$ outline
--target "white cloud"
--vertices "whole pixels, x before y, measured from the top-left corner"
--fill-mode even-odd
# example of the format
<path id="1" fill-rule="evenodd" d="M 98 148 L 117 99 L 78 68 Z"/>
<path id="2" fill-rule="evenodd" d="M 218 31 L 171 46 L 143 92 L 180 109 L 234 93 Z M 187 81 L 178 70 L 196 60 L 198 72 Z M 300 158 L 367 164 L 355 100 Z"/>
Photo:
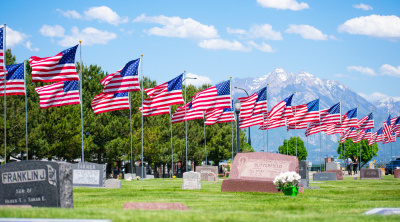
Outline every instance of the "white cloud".
<path id="1" fill-rule="evenodd" d="M 260 45 L 259 45 L 252 41 L 248 42 L 249 45 L 263 52 L 272 53 L 276 52 L 276 50 L 272 49 L 272 48 L 269 44 L 263 43 Z"/>
<path id="2" fill-rule="evenodd" d="M 357 9 L 361 9 L 366 11 L 370 10 L 374 10 L 372 9 L 374 8 L 369 5 L 365 5 L 367 4 L 359 3 L 361 4 L 353 5 L 353 7 Z"/>
<path id="3" fill-rule="evenodd" d="M 91 46 L 89 45 L 101 44 L 103 45 L 108 43 L 111 40 L 116 38 L 117 36 L 116 34 L 111 32 L 99 30 L 96 29 L 91 27 L 88 27 L 84 29 L 80 32 L 78 28 L 74 26 L 71 30 L 72 34 L 70 35 L 65 35 L 62 40 L 58 41 L 58 43 L 62 46 L 66 47 L 75 45 L 79 43 L 79 40 L 82 40 L 82 45 Z"/>
<path id="4" fill-rule="evenodd" d="M 12 48 L 18 45 L 23 45 L 28 49 L 32 51 L 37 51 L 40 49 L 36 48 L 32 48 L 32 43 L 28 39 L 30 36 L 26 34 L 12 29 L 8 26 L 6 26 L 6 48 Z M 2 27 L 5 25 L 1 25 L 0 27 Z"/>
<path id="5" fill-rule="evenodd" d="M 56 11 L 60 13 L 63 16 L 69 18 L 77 19 L 81 19 L 82 17 L 78 12 L 74 10 L 70 10 L 64 11 L 60 9 L 56 9 Z"/>
<path id="6" fill-rule="evenodd" d="M 380 100 L 388 97 L 387 95 L 377 92 L 375 92 L 369 95 L 362 93 L 358 93 L 360 96 L 364 98 L 368 101 L 372 102 Z"/>
<path id="7" fill-rule="evenodd" d="M 149 35 L 154 35 L 168 37 L 188 38 L 201 39 L 205 39 L 218 38 L 219 36 L 217 31 L 214 26 L 210 26 L 202 24 L 201 23 L 190 18 L 184 19 L 177 17 L 168 17 L 163 15 L 157 16 L 146 16 L 144 13 L 133 20 L 133 22 L 141 22 L 154 23 L 162 25 L 162 27 L 154 27 L 150 29 L 145 31 Z"/>
<path id="8" fill-rule="evenodd" d="M 185 80 L 187 85 L 202 86 L 204 84 L 211 84 L 211 82 L 212 82 L 210 78 L 205 76 L 200 76 L 192 73 L 188 73 L 184 76 L 187 77 L 196 78 L 198 79 L 189 79 Z"/>
<path id="9" fill-rule="evenodd" d="M 372 68 L 359 66 L 348 66 L 347 69 L 349 72 L 354 71 L 371 76 L 376 76 L 376 74 L 374 70 Z"/>
<path id="10" fill-rule="evenodd" d="M 343 24 L 338 27 L 338 32 L 346 32 L 350 34 L 366 35 L 368 36 L 391 39 L 396 38 L 400 38 L 400 18 L 394 15 L 389 16 L 373 15 L 368 16 L 364 16 L 355 18 L 348 20 Z"/>
<path id="11" fill-rule="evenodd" d="M 287 30 L 284 32 L 289 33 L 300 34 L 302 38 L 306 39 L 315 40 L 328 40 L 328 38 L 335 39 L 335 37 L 324 34 L 319 30 L 312 26 L 308 25 L 297 25 L 291 24 Z"/>
<path id="12" fill-rule="evenodd" d="M 267 24 L 264 24 L 260 25 L 252 25 L 248 31 L 240 29 L 235 29 L 227 28 L 227 32 L 230 34 L 238 34 L 243 36 L 249 39 L 254 39 L 261 38 L 269 40 L 282 40 L 282 37 L 280 32 L 279 31 L 275 31 L 273 30 L 271 25 Z"/>
<path id="13" fill-rule="evenodd" d="M 392 66 L 388 64 L 385 64 L 381 66 L 380 70 L 381 74 L 386 75 L 392 76 L 395 77 L 400 77 L 400 66 L 396 67 Z"/>
<path id="14" fill-rule="evenodd" d="M 85 16 L 86 19 L 90 20 L 94 19 L 114 25 L 117 25 L 121 23 L 125 23 L 129 21 L 128 17 L 120 17 L 118 14 L 108 7 L 104 6 L 99 6 L 101 7 L 92 7 L 88 9 L 88 10 L 84 12 Z"/>
<path id="15" fill-rule="evenodd" d="M 241 43 L 237 41 L 236 40 L 232 41 L 221 39 L 208 39 L 210 40 L 205 40 L 201 41 L 198 45 L 202 48 L 208 49 L 221 50 L 226 49 L 224 50 L 239 51 L 251 51 L 251 48 L 246 47 Z"/>
<path id="16" fill-rule="evenodd" d="M 65 30 L 62 26 L 58 25 L 53 26 L 47 25 L 43 25 L 41 29 L 40 28 L 40 32 L 43 36 L 52 37 L 62 37 L 64 36 Z"/>
<path id="17" fill-rule="evenodd" d="M 31 51 L 39 51 L 39 49 L 37 48 L 32 48 L 32 44 L 30 40 L 29 40 L 25 43 L 25 47 L 29 49 Z"/>
<path id="18" fill-rule="evenodd" d="M 306 9 L 310 8 L 309 7 L 308 4 L 303 2 L 299 3 L 295 0 L 257 0 L 257 3 L 263 7 L 268 8 L 272 8 L 284 10 L 288 10 L 287 9 L 295 11 Z"/>

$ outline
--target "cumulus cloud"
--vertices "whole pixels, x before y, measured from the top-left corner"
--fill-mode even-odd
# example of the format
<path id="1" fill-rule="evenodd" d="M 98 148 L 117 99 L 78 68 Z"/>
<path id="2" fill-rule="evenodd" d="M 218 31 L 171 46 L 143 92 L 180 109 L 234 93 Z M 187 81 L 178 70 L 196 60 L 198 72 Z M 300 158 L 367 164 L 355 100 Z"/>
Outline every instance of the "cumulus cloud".
<path id="1" fill-rule="evenodd" d="M 272 49 L 272 48 L 269 44 L 263 43 L 261 45 L 254 43 L 256 42 L 251 41 L 247 43 L 249 44 L 249 45 L 263 52 L 272 53 L 276 52 L 276 50 Z"/>
<path id="2" fill-rule="evenodd" d="M 30 40 L 29 40 L 25 43 L 25 47 L 31 51 L 39 51 L 39 49 L 37 48 L 32 48 L 32 44 Z"/>
<path id="3" fill-rule="evenodd" d="M 103 45 L 108 43 L 111 40 L 116 38 L 118 36 L 114 33 L 95 29 L 96 28 L 88 27 L 80 31 L 77 27 L 73 27 L 71 30 L 71 35 L 65 35 L 58 43 L 62 46 L 66 47 L 71 46 L 78 44 L 79 40 L 82 40 L 82 45 L 90 46 L 91 45 L 99 44 Z"/>
<path id="4" fill-rule="evenodd" d="M 43 25 L 41 29 L 40 28 L 40 32 L 43 36 L 52 37 L 63 37 L 65 32 L 65 30 L 62 26 L 58 25 L 51 26 L 49 25 Z"/>
<path id="5" fill-rule="evenodd" d="M 386 75 L 392 76 L 395 77 L 400 77 L 400 66 L 396 67 L 393 66 L 388 64 L 385 64 L 381 66 L 380 70 L 381 74 Z"/>
<path id="6" fill-rule="evenodd" d="M 104 6 L 99 6 L 101 7 L 92 7 L 88 9 L 88 10 L 84 12 L 85 16 L 86 19 L 90 20 L 94 19 L 102 22 L 106 22 L 113 25 L 117 25 L 121 23 L 126 23 L 129 21 L 128 17 L 120 17 L 118 14 L 108 7 Z"/>
<path id="7" fill-rule="evenodd" d="M 252 25 L 248 31 L 240 29 L 235 29 L 227 28 L 227 32 L 230 34 L 238 34 L 245 38 L 252 39 L 262 38 L 268 40 L 281 40 L 283 39 L 280 32 L 279 31 L 275 31 L 273 30 L 271 25 L 269 24 L 263 24 L 261 25 Z"/>
<path id="8" fill-rule="evenodd" d="M 354 34 L 363 35 L 374 37 L 392 39 L 396 39 L 400 38 L 400 18 L 394 15 L 387 16 L 375 15 L 371 15 L 369 16 L 364 16 L 355 18 L 348 20 L 343 24 L 338 27 L 338 32 L 346 32 L 350 34 Z"/>
<path id="9" fill-rule="evenodd" d="M 198 45 L 202 48 L 209 49 L 220 50 L 225 49 L 223 50 L 240 51 L 249 51 L 252 49 L 247 47 L 246 47 L 241 43 L 237 41 L 236 40 L 232 41 L 221 39 L 207 39 L 209 40 L 204 40 L 199 43 Z"/>
<path id="10" fill-rule="evenodd" d="M 328 38 L 333 39 L 335 39 L 335 37 L 324 34 L 321 31 L 314 27 L 309 25 L 297 25 L 291 24 L 287 30 L 284 32 L 289 33 L 300 34 L 302 38 L 306 39 L 315 40 L 328 40 Z"/>
<path id="11" fill-rule="evenodd" d="M 353 7 L 357 9 L 361 9 L 366 11 L 370 10 L 374 10 L 372 9 L 374 8 L 369 5 L 368 5 L 361 3 L 359 4 L 353 5 Z"/>
<path id="12" fill-rule="evenodd" d="M 365 98 L 367 101 L 374 102 L 385 98 L 389 96 L 386 95 L 378 92 L 375 92 L 369 95 L 362 93 L 358 93 L 361 97 Z"/>
<path id="13" fill-rule="evenodd" d="M 211 84 L 212 81 L 211 80 L 209 77 L 197 75 L 192 73 L 187 73 L 185 77 L 197 78 L 195 79 L 189 79 L 185 80 L 187 85 L 202 86 L 204 84 Z"/>
<path id="14" fill-rule="evenodd" d="M 308 4 L 303 2 L 299 3 L 295 0 L 257 0 L 257 3 L 263 7 L 268 8 L 273 8 L 283 10 L 290 10 L 297 11 L 310 8 L 309 7 Z"/>
<path id="15" fill-rule="evenodd" d="M 146 16 L 144 13 L 133 20 L 133 22 L 141 22 L 154 23 L 162 25 L 162 27 L 154 27 L 144 31 L 149 35 L 152 35 L 168 37 L 188 38 L 199 39 L 210 39 L 219 37 L 217 30 L 214 26 L 210 26 L 202 24 L 199 22 L 190 18 L 184 19 L 177 17 L 168 17 L 163 15 L 157 16 Z"/>
<path id="16" fill-rule="evenodd" d="M 36 48 L 32 48 L 32 44 L 28 38 L 30 37 L 30 36 L 26 34 L 12 29 L 8 26 L 6 26 L 6 47 L 8 48 L 12 48 L 18 45 L 22 45 L 26 47 L 28 49 L 32 51 L 37 51 L 40 49 Z M 3 27 L 3 25 L 0 26 L 1 27 Z"/>
<path id="17" fill-rule="evenodd" d="M 347 69 L 349 72 L 354 71 L 371 76 L 376 76 L 376 74 L 374 70 L 372 68 L 359 66 L 348 66 Z"/>
<path id="18" fill-rule="evenodd" d="M 78 12 L 74 10 L 70 10 L 64 11 L 60 9 L 56 9 L 56 11 L 60 13 L 63 16 L 69 18 L 77 19 L 81 19 L 82 17 Z"/>

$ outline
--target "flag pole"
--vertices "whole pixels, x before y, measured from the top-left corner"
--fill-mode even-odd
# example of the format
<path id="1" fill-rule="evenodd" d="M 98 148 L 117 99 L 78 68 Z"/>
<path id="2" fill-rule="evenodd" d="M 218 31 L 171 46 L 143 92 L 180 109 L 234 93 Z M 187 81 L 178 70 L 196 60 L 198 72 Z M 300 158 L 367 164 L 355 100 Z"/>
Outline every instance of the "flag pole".
<path id="1" fill-rule="evenodd" d="M 206 134 L 205 125 L 206 127 L 205 123 L 206 119 L 205 121 L 205 111 L 203 111 L 203 115 L 204 129 L 204 135 L 205 149 L 205 165 L 207 165 L 207 153 L 206 138 Z"/>
<path id="2" fill-rule="evenodd" d="M 25 93 L 25 105 L 26 121 L 26 153 L 27 157 L 26 155 L 26 160 L 29 160 L 28 149 L 28 120 L 27 103 L 27 93 L 26 76 L 26 60 L 24 60 L 24 77 Z"/>
<path id="3" fill-rule="evenodd" d="M 268 130 L 269 122 L 269 117 L 268 106 L 267 108 L 267 152 L 269 152 L 269 134 Z M 267 96 L 266 100 L 267 98 L 267 107 L 268 105 L 268 91 L 269 83 L 267 83 L 266 98 Z"/>
<path id="4" fill-rule="evenodd" d="M 133 153 L 133 147 L 132 149 L 133 145 L 132 130 L 132 115 L 131 98 L 131 92 L 128 93 L 129 101 L 130 118 L 130 146 L 131 154 L 130 152 L 131 172 L 133 176 L 133 156 L 132 151 Z"/>
<path id="5" fill-rule="evenodd" d="M 232 161 L 233 163 L 234 155 L 234 149 L 233 145 L 234 141 L 233 134 L 233 118 L 232 118 L 234 114 L 233 115 L 234 111 L 233 105 L 232 94 L 232 84 L 230 84 L 230 91 L 231 107 L 231 135 L 232 139 L 231 143 L 232 149 Z M 231 81 L 232 81 L 232 77 L 230 77 L 230 81 Z M 231 82 L 229 82 L 231 83 L 233 82 Z"/>
<path id="6" fill-rule="evenodd" d="M 187 109 L 186 104 L 187 106 L 186 90 L 187 87 L 185 73 L 186 75 L 186 71 L 184 71 L 183 75 L 185 82 L 185 92 L 184 90 L 185 94 L 185 118 L 184 116 L 185 120 L 185 157 L 186 155 L 185 164 L 185 170 L 187 173 L 188 169 L 187 170 L 188 163 L 188 156 L 187 154 L 188 150 L 187 131 L 187 120 L 186 115 Z"/>
<path id="7" fill-rule="evenodd" d="M 142 165 L 141 169 L 142 173 L 141 176 L 142 176 L 141 180 L 143 180 L 144 175 L 144 171 L 143 152 L 143 112 L 141 112 L 141 165 Z M 143 54 L 141 54 L 140 66 L 141 68 L 141 87 L 142 85 L 141 92 L 141 99 L 142 107 L 143 107 L 144 87 L 143 80 L 144 82 L 143 71 Z"/>
<path id="8" fill-rule="evenodd" d="M 321 116 L 320 109 L 321 111 L 320 106 L 320 96 L 318 101 L 319 103 L 319 123 L 320 133 L 319 131 L 320 139 L 319 137 L 320 143 L 320 153 L 322 149 L 322 138 L 321 123 Z M 320 162 L 321 160 L 321 152 L 320 154 Z M 320 171 L 322 172 L 322 166 Z"/>
<path id="9" fill-rule="evenodd" d="M 172 106 L 169 106 L 170 116 L 170 122 L 171 138 L 171 160 L 172 158 L 171 163 L 171 179 L 174 174 L 174 168 L 173 153 L 173 139 L 172 124 Z"/>
<path id="10" fill-rule="evenodd" d="M 297 126 L 297 122 L 296 124 L 297 120 L 296 117 L 297 113 L 297 109 L 295 109 L 295 130 Z M 297 146 L 297 137 L 295 137 L 296 143 L 296 157 L 298 157 Z M 296 92 L 297 91 L 293 92 L 296 93 Z"/>
<path id="11" fill-rule="evenodd" d="M 3 53 L 4 71 L 4 88 L 3 86 L 4 94 L 4 119 L 5 119 L 4 123 L 4 127 L 5 147 L 5 156 L 4 154 L 5 160 L 5 165 L 7 162 L 7 148 L 6 150 L 7 144 L 7 136 L 6 138 L 7 133 L 6 122 L 7 122 L 6 113 L 6 79 L 7 75 L 6 66 L 6 29 L 6 24 L 4 24 L 3 37 L 3 49 L 4 53 Z"/>
<path id="12" fill-rule="evenodd" d="M 288 154 L 288 145 L 289 141 L 288 136 L 288 129 L 286 134 L 287 142 L 287 156 Z M 288 126 L 286 117 L 285 119 L 286 127 Z"/>
<path id="13" fill-rule="evenodd" d="M 362 138 L 360 138 L 359 145 L 360 152 L 359 154 L 358 169 L 360 172 L 361 166 L 360 168 L 361 164 L 361 151 L 362 147 L 361 146 L 361 142 Z M 357 107 L 357 121 L 358 123 L 359 109 L 359 104 Z M 361 130 L 360 132 L 358 128 L 358 130 L 361 135 Z"/>
<path id="14" fill-rule="evenodd" d="M 81 162 L 84 162 L 84 150 L 83 127 L 83 104 L 82 91 L 83 73 L 82 71 L 83 67 L 81 51 L 82 46 L 82 42 L 80 39 L 79 43 L 80 47 L 80 92 L 81 114 L 81 139 L 82 145 L 81 143 L 82 149 L 82 153 Z"/>

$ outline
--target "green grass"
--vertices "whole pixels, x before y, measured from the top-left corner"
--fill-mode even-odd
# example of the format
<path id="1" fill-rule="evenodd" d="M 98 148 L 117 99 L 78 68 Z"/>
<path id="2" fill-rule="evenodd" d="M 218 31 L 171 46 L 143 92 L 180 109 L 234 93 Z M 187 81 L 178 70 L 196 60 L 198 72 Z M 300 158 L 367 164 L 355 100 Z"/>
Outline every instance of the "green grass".
<path id="1" fill-rule="evenodd" d="M 241 193 L 221 192 L 221 182 L 210 182 L 202 181 L 202 190 L 181 190 L 182 179 L 155 179 L 140 181 L 122 181 L 122 189 L 74 188 L 74 209 L 46 208 L 17 209 L 13 208 L 0 208 L 0 217 L 29 218 L 44 218 L 109 219 L 113 221 L 237 221 L 319 221 L 400 221 L 400 216 L 364 216 L 363 213 L 373 208 L 380 207 L 400 208 L 400 180 L 388 175 L 381 180 L 354 180 L 347 176 L 344 181 L 332 181 L 319 184 L 309 184 L 313 186 L 321 186 L 319 190 L 307 190 L 296 197 L 285 196 L 281 193 Z M 159 211 L 137 210 L 123 210 L 122 207 L 125 202 L 174 202 L 183 203 L 192 209 L 189 211 Z"/>

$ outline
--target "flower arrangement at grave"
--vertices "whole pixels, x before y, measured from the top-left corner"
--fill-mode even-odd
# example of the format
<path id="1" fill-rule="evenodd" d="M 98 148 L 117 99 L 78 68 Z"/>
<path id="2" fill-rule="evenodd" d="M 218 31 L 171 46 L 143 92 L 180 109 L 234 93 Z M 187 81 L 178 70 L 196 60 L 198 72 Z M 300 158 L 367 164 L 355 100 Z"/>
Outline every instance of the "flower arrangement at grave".
<path id="1" fill-rule="evenodd" d="M 140 180 L 140 176 L 136 176 L 136 179 L 139 180 Z"/>
<path id="2" fill-rule="evenodd" d="M 299 180 L 301 179 L 300 175 L 295 172 L 289 171 L 287 172 L 283 172 L 279 175 L 275 177 L 273 182 L 277 187 L 280 191 L 281 189 L 285 195 L 296 196 L 298 191 L 299 185 Z"/>

